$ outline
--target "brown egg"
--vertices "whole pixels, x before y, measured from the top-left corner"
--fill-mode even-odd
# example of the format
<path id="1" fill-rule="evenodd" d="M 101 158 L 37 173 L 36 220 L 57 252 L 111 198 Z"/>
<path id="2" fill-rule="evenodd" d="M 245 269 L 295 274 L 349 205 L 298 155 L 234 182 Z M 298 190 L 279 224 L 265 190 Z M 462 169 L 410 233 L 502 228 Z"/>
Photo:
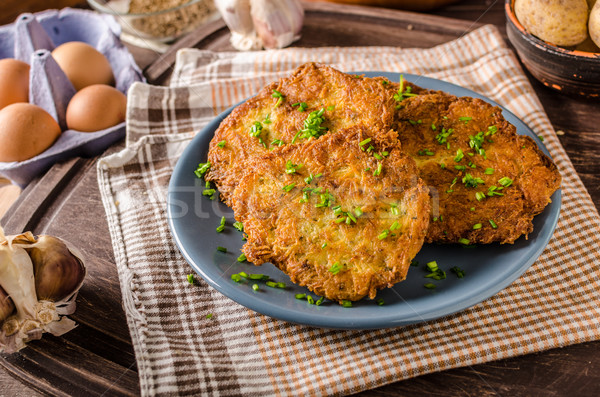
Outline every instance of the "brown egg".
<path id="1" fill-rule="evenodd" d="M 125 120 L 126 110 L 126 96 L 118 90 L 107 85 L 97 84 L 87 87 L 76 93 L 69 102 L 66 112 L 66 122 L 69 129 L 85 132 L 92 132 L 108 128 L 118 124 Z"/>
<path id="2" fill-rule="evenodd" d="M 0 60 L 0 109 L 1 109 L 10 104 L 20 102 L 28 102 L 29 88 L 29 75 L 30 67 L 27 63 L 11 58 L 8 58 Z"/>
<path id="3" fill-rule="evenodd" d="M 52 52 L 52 56 L 61 68 L 73 85 L 76 90 L 78 91 L 85 87 L 95 84 L 101 84 L 114 85 L 115 79 L 110 64 L 104 55 L 88 44 L 81 42 L 74 41 L 65 43 L 55 48 Z"/>
<path id="4" fill-rule="evenodd" d="M 24 161 L 38 155 L 50 147 L 61 134 L 61 130 L 58 124 L 52 116 L 40 107 L 27 103 L 15 103 L 5 107 L 0 110 L 0 162 Z"/>

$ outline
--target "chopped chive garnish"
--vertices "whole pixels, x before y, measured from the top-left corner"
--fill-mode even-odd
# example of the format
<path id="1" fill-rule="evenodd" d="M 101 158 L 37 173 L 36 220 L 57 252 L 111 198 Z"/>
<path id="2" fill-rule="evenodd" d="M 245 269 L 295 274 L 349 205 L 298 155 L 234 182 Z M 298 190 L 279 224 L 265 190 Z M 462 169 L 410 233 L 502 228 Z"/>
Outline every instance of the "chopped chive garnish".
<path id="1" fill-rule="evenodd" d="M 424 287 L 428 289 L 434 289 L 436 288 L 435 284 L 431 283 L 428 283 L 424 284 Z"/>
<path id="2" fill-rule="evenodd" d="M 225 144 L 226 144 L 226 140 L 224 140 L 220 141 L 217 145 L 218 147 L 223 148 L 224 148 Z"/>
<path id="3" fill-rule="evenodd" d="M 314 299 L 311 295 L 307 295 L 306 298 L 309 304 L 313 304 L 315 303 Z"/>
<path id="4" fill-rule="evenodd" d="M 292 174 L 297 172 L 297 169 L 302 167 L 302 165 L 300 164 L 293 164 L 291 160 L 287 160 L 285 168 L 286 168 L 285 172 L 289 174 Z"/>
<path id="5" fill-rule="evenodd" d="M 205 317 L 205 318 L 210 319 L 214 316 L 213 315 L 212 313 L 208 313 Z"/>
<path id="6" fill-rule="evenodd" d="M 426 264 L 427 268 L 431 271 L 437 271 L 439 267 L 436 261 L 431 261 Z"/>
<path id="7" fill-rule="evenodd" d="M 280 106 L 284 98 L 285 98 L 283 94 L 280 92 L 276 90 L 273 90 L 272 97 L 274 98 L 278 98 L 278 100 L 275 105 L 275 107 L 276 107 Z"/>
<path id="8" fill-rule="evenodd" d="M 459 148 L 456 153 L 456 155 L 454 159 L 455 162 L 459 162 L 464 158 L 464 154 L 462 150 Z"/>
<path id="9" fill-rule="evenodd" d="M 464 116 L 463 117 L 459 117 L 459 118 L 460 121 L 464 121 L 466 125 L 471 119 L 472 121 L 472 117 L 468 117 Z"/>
<path id="10" fill-rule="evenodd" d="M 469 245 L 470 244 L 470 240 L 465 238 L 460 238 L 458 241 L 458 243 L 465 245 Z"/>
<path id="11" fill-rule="evenodd" d="M 272 121 L 270 119 L 270 113 L 268 113 L 265 117 L 264 121 L 262 122 L 265 124 L 271 124 Z"/>
<path id="12" fill-rule="evenodd" d="M 327 107 L 327 111 L 333 111 L 335 108 L 335 106 L 333 105 L 331 105 Z"/>
<path id="13" fill-rule="evenodd" d="M 381 174 L 382 168 L 382 163 L 381 162 L 379 163 L 378 164 L 377 168 L 373 173 L 374 176 L 379 176 Z"/>
<path id="14" fill-rule="evenodd" d="M 315 303 L 316 306 L 319 306 L 324 302 L 325 298 L 324 296 L 321 296 Z"/>
<path id="15" fill-rule="evenodd" d="M 368 143 L 371 142 L 372 139 L 370 138 L 368 138 L 364 140 L 359 143 L 359 145 L 361 148 Z"/>
<path id="16" fill-rule="evenodd" d="M 482 224 L 480 223 L 476 223 L 478 224 L 474 224 L 472 228 L 473 230 L 477 230 L 482 228 Z"/>
<path id="17" fill-rule="evenodd" d="M 232 274 L 231 277 L 232 280 L 239 283 L 240 281 L 241 283 L 242 277 L 238 274 Z"/>
<path id="18" fill-rule="evenodd" d="M 316 139 L 327 132 L 327 128 L 321 125 L 325 120 L 322 116 L 325 110 L 324 107 L 322 110 L 316 111 L 311 112 L 307 117 L 304 122 L 304 128 L 297 133 L 292 140 L 293 144 L 299 138 L 307 139 L 312 137 Z"/>
<path id="19" fill-rule="evenodd" d="M 466 166 L 462 165 L 455 165 L 454 167 L 456 170 L 463 171 L 466 169 Z"/>
<path id="20" fill-rule="evenodd" d="M 435 154 L 436 153 L 428 149 L 422 149 L 417 152 L 417 154 L 420 156 L 426 155 L 429 156 L 434 156 Z"/>
<path id="21" fill-rule="evenodd" d="M 481 192 L 477 192 L 476 191 L 475 196 L 478 201 L 482 201 L 486 197 L 485 193 Z"/>
<path id="22" fill-rule="evenodd" d="M 237 221 L 233 223 L 233 227 L 239 231 L 242 232 L 243 230 L 243 223 L 238 221 Z"/>
<path id="23" fill-rule="evenodd" d="M 242 277 L 247 278 L 249 277 L 248 274 L 242 271 L 242 272 L 237 273 Z"/>
<path id="24" fill-rule="evenodd" d="M 260 274 L 249 274 L 246 276 L 245 277 L 252 280 L 269 280 L 269 276 L 268 275 Z"/>
<path id="25" fill-rule="evenodd" d="M 194 283 L 194 275 L 192 274 L 188 274 L 186 277 L 188 282 L 193 285 Z"/>
<path id="26" fill-rule="evenodd" d="M 214 189 L 204 189 L 202 193 L 205 196 L 211 196 L 215 194 L 216 190 Z"/>
<path id="27" fill-rule="evenodd" d="M 504 187 L 509 187 L 513 182 L 513 180 L 507 177 L 504 177 L 500 179 L 499 178 L 498 183 Z"/>
<path id="28" fill-rule="evenodd" d="M 304 293 L 297 293 L 299 294 L 295 294 L 295 298 L 301 300 L 306 298 L 306 294 Z"/>
<path id="29" fill-rule="evenodd" d="M 503 196 L 504 194 L 500 192 L 499 191 L 503 189 L 503 187 L 491 186 L 488 189 L 487 195 L 491 197 L 494 196 Z"/>
<path id="30" fill-rule="evenodd" d="M 435 130 L 437 129 L 434 123 L 431 124 L 431 128 L 433 131 L 437 131 Z"/>
<path id="31" fill-rule="evenodd" d="M 499 129 L 495 126 L 489 126 L 488 128 L 488 132 L 487 130 L 486 135 L 491 135 L 495 134 L 498 130 Z"/>
<path id="32" fill-rule="evenodd" d="M 381 298 L 380 298 L 376 300 L 377 305 L 380 306 L 384 305 L 385 303 L 383 299 Z"/>
<path id="33" fill-rule="evenodd" d="M 383 158 L 382 156 L 374 152 L 373 155 L 377 160 L 382 160 Z"/>
<path id="34" fill-rule="evenodd" d="M 296 185 L 296 183 L 292 183 L 290 184 L 285 186 L 281 189 L 284 190 L 286 192 L 290 192 Z"/>
<path id="35" fill-rule="evenodd" d="M 388 237 L 389 233 L 389 229 L 388 231 L 387 229 L 385 230 L 381 233 L 378 235 L 378 239 L 381 240 L 382 240 Z"/>
<path id="36" fill-rule="evenodd" d="M 396 230 L 399 226 L 399 225 L 398 221 L 395 221 L 390 227 L 390 231 L 392 231 Z"/>
<path id="37" fill-rule="evenodd" d="M 225 228 L 226 223 L 226 219 L 223 215 L 223 217 L 221 217 L 220 225 L 216 228 L 216 230 L 218 233 L 222 232 Z"/>
<path id="38" fill-rule="evenodd" d="M 464 270 L 463 270 L 456 266 L 455 266 L 450 269 L 453 273 L 455 273 L 458 278 L 464 278 L 465 274 Z"/>
<path id="39" fill-rule="evenodd" d="M 447 166 L 443 163 L 440 163 L 440 167 L 441 169 L 445 169 L 446 167 Z"/>
<path id="40" fill-rule="evenodd" d="M 322 250 L 323 249 L 327 247 L 327 243 L 323 243 L 321 246 Z"/>
<path id="41" fill-rule="evenodd" d="M 280 147 L 286 143 L 279 139 L 274 139 L 271 143 L 272 147 L 274 145 L 276 145 Z"/>
<path id="42" fill-rule="evenodd" d="M 266 285 L 272 288 L 277 288 L 277 282 L 271 281 L 266 281 Z"/>
<path id="43" fill-rule="evenodd" d="M 448 137 L 453 133 L 453 129 L 449 128 L 451 129 L 442 128 L 442 131 L 435 136 L 437 137 L 435 137 L 437 141 L 440 145 L 445 143 L 450 144 L 447 140 Z M 432 129 L 435 130 L 433 123 L 432 125 Z"/>
<path id="44" fill-rule="evenodd" d="M 473 177 L 471 174 L 467 173 L 462 179 L 463 184 L 467 187 L 471 187 L 474 188 L 481 184 L 485 183 L 483 179 L 478 177 Z"/>
<path id="45" fill-rule="evenodd" d="M 262 131 L 263 127 L 262 123 L 258 121 L 255 121 L 250 129 L 250 133 L 249 131 L 250 136 L 257 138 L 259 137 Z"/>
<path id="46" fill-rule="evenodd" d="M 257 285 L 256 283 L 252 285 L 252 288 L 254 291 L 258 291 L 259 289 L 258 283 Z"/>
<path id="47" fill-rule="evenodd" d="M 354 209 L 354 214 L 357 216 L 355 217 L 360 217 L 363 213 L 362 209 L 358 207 Z"/>
<path id="48" fill-rule="evenodd" d="M 494 169 L 492 168 L 486 168 L 484 172 L 486 175 L 490 175 L 494 174 Z"/>
<path id="49" fill-rule="evenodd" d="M 197 168 L 194 172 L 197 177 L 199 178 L 203 178 L 206 173 L 210 169 L 211 165 L 210 161 L 205 163 L 200 163 Z"/>
<path id="50" fill-rule="evenodd" d="M 489 222 L 493 229 L 496 229 L 498 227 L 496 223 L 492 220 L 490 218 Z"/>
<path id="51" fill-rule="evenodd" d="M 341 304 L 342 306 L 347 308 L 352 307 L 352 302 L 348 300 L 343 300 Z"/>
<path id="52" fill-rule="evenodd" d="M 308 106 L 306 103 L 307 102 L 299 102 L 292 105 L 293 107 L 298 106 L 299 108 L 298 110 L 302 112 L 304 112 Z"/>
<path id="53" fill-rule="evenodd" d="M 218 245 L 217 250 L 224 253 L 227 253 L 227 249 L 226 247 L 219 246 Z"/>
<path id="54" fill-rule="evenodd" d="M 331 273 L 335 275 L 335 274 L 339 273 L 341 269 L 339 265 L 339 262 L 336 262 L 327 270 Z"/>
<path id="55" fill-rule="evenodd" d="M 246 256 L 243 252 L 237 259 L 238 262 L 243 262 L 247 260 Z"/>

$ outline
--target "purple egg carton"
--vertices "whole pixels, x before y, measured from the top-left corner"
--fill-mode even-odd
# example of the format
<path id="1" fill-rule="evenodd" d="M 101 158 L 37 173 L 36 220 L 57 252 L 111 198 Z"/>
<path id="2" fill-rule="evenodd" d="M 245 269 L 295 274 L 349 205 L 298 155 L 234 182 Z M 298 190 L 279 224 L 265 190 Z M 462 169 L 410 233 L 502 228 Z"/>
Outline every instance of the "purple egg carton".
<path id="1" fill-rule="evenodd" d="M 61 44 L 71 41 L 81 41 L 93 46 L 107 58 L 112 68 L 116 83 L 116 88 L 125 94 L 130 86 L 137 81 L 145 81 L 141 71 L 127 49 L 119 39 L 121 27 L 112 17 L 85 10 L 65 8 L 61 10 L 51 10 L 33 14 L 28 13 L 20 15 L 13 24 L 0 27 L 0 58 L 15 58 L 28 63 L 30 68 L 29 102 L 43 108 L 56 119 L 63 131 L 61 135 L 53 145 L 38 156 L 22 162 L 0 162 L 0 175 L 23 187 L 38 175 L 46 171 L 55 163 L 76 156 L 96 156 L 125 135 L 125 126 L 124 122 L 110 128 L 93 132 L 82 132 L 67 129 L 65 117 L 67 105 L 76 91 L 70 82 L 51 55 L 51 51 Z"/>

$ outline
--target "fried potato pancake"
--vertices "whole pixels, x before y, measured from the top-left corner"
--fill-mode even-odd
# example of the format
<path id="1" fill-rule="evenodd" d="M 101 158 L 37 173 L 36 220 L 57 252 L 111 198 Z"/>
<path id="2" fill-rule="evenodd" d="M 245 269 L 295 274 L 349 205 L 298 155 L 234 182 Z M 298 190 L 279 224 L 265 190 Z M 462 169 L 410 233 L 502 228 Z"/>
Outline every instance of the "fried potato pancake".
<path id="1" fill-rule="evenodd" d="M 394 134 L 384 130 L 375 134 L 362 127 L 354 127 L 335 134 L 328 134 L 300 145 L 290 145 L 251 160 L 246 165 L 246 173 L 231 196 L 231 203 L 237 220 L 243 223 L 248 239 L 242 250 L 249 261 L 257 265 L 270 262 L 289 275 L 293 282 L 306 287 L 316 294 L 335 301 L 358 300 L 366 296 L 374 298 L 378 289 L 389 287 L 405 278 L 411 261 L 421 248 L 429 222 L 430 202 L 427 188 L 418 176 L 414 161 L 401 150 Z"/>
<path id="2" fill-rule="evenodd" d="M 382 80 L 349 75 L 328 66 L 309 63 L 298 68 L 289 76 L 267 86 L 256 95 L 236 108 L 219 126 L 211 143 L 208 157 L 211 167 L 206 179 L 215 182 L 224 201 L 229 204 L 229 196 L 242 176 L 248 160 L 288 145 L 301 143 L 309 137 L 317 137 L 325 133 L 330 134 L 356 126 L 370 127 L 372 131 L 388 131 L 393 121 L 395 102 Z"/>
<path id="3" fill-rule="evenodd" d="M 531 137 L 517 135 L 515 127 L 504 119 L 500 109 L 481 100 L 468 97 L 458 98 L 448 94 L 438 92 L 404 99 L 397 114 L 396 126 L 403 149 L 416 161 L 420 176 L 429 187 L 433 200 L 430 225 L 425 242 L 462 243 L 466 244 L 499 242 L 512 243 L 522 235 L 527 236 L 533 229 L 532 219 L 544 209 L 553 193 L 560 188 L 561 177 L 554 163 L 540 151 Z"/>

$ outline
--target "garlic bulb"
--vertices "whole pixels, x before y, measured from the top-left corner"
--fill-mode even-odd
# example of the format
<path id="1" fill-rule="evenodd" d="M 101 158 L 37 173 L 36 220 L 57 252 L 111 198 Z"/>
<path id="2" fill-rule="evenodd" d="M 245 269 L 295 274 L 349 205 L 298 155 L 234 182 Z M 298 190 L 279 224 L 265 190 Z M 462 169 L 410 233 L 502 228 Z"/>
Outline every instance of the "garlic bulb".
<path id="1" fill-rule="evenodd" d="M 81 256 L 76 250 L 61 240 L 50 236 L 41 236 L 38 240 L 29 232 L 14 236 L 6 236 L 0 226 L 0 298 L 4 302 L 0 307 L 0 352 L 14 352 L 24 347 L 27 341 L 40 338 L 45 331 L 59 336 L 75 327 L 75 323 L 63 315 L 72 313 L 75 308 L 75 298 L 83 282 L 86 272 Z M 14 310 L 9 310 L 12 304 Z"/>
<path id="2" fill-rule="evenodd" d="M 231 43 L 237 50 L 253 50 L 263 48 L 283 48 L 299 38 L 304 18 L 304 10 L 298 0 L 215 0 L 215 3 L 231 32 Z"/>

